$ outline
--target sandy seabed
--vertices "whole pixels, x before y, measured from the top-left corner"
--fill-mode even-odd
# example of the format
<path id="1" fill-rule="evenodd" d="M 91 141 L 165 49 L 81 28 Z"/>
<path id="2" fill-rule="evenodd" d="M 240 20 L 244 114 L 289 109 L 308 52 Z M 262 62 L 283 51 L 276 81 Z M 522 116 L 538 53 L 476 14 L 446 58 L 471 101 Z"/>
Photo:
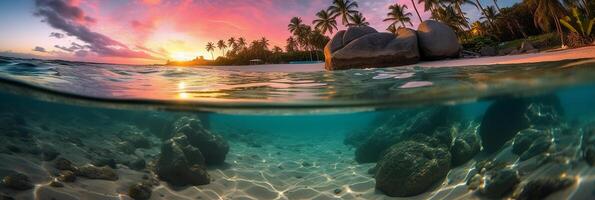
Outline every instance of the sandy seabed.
<path id="1" fill-rule="evenodd" d="M 257 138 L 265 143 L 254 144 L 233 140 L 229 141 L 231 149 L 224 166 L 214 167 L 208 170 L 212 180 L 209 185 L 178 188 L 172 187 L 164 182 L 153 188 L 151 199 L 187 200 L 194 199 L 396 199 L 482 199 L 467 188 L 466 181 L 475 163 L 473 160 L 462 166 L 452 169 L 445 180 L 426 193 L 410 198 L 395 198 L 389 197 L 374 189 L 375 182 L 373 176 L 367 172 L 374 164 L 357 164 L 354 160 L 354 150 L 343 144 L 342 138 L 328 136 L 312 137 L 306 139 L 302 136 L 285 136 L 280 137 L 267 135 Z M 28 175 L 36 185 L 34 189 L 25 191 L 2 190 L 17 199 L 61 200 L 80 199 L 132 199 L 126 195 L 127 188 L 153 175 L 146 171 L 136 171 L 122 165 L 118 165 L 119 181 L 95 180 L 77 177 L 76 182 L 64 183 L 64 187 L 58 188 L 49 186 L 51 174 L 55 172 L 51 162 L 45 162 L 28 156 L 0 154 L 0 171 L 13 170 Z M 589 199 L 595 187 L 595 169 L 585 165 L 572 171 L 580 179 L 573 186 L 551 195 L 547 199 Z M 67 158 L 78 163 L 88 162 L 76 145 L 66 142 L 53 141 L 62 147 L 59 151 Z M 98 134 L 83 139 L 81 143 L 90 144 L 102 141 L 98 146 L 114 145 L 106 139 L 109 135 Z M 158 153 L 158 147 L 141 151 L 137 150 L 136 154 L 144 154 L 148 156 Z M 500 157 L 508 157 L 510 152 L 505 149 Z M 548 170 L 546 166 L 539 170 Z M 37 137 L 53 137 L 41 135 Z"/>

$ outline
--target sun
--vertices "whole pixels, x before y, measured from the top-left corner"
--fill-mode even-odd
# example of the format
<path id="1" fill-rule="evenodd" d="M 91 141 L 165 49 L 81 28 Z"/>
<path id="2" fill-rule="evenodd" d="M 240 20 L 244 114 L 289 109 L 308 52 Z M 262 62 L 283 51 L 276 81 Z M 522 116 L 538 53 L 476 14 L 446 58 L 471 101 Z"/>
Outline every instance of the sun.
<path id="1" fill-rule="evenodd" d="M 194 52 L 173 52 L 172 54 L 171 52 L 170 58 L 176 61 L 189 61 L 194 59 L 200 54 L 198 54 Z"/>

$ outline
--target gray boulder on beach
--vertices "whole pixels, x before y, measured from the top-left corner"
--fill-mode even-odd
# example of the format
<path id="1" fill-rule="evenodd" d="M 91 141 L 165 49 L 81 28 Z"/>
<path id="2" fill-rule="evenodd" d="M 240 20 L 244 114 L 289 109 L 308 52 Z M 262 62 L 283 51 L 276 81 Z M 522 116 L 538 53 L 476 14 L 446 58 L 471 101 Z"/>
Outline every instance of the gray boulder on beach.
<path id="1" fill-rule="evenodd" d="M 390 33 L 380 33 L 370 27 L 364 26 L 362 27 L 351 27 L 346 31 L 341 31 L 336 34 L 326 46 L 324 50 L 326 63 L 325 68 L 328 70 L 339 70 L 357 68 L 387 67 L 411 64 L 418 62 L 419 58 L 419 53 L 416 33 L 412 30 L 403 28 L 398 30 L 397 35 Z"/>
<path id="2" fill-rule="evenodd" d="M 443 23 L 437 21 L 431 20 L 427 20 L 418 25 L 417 35 L 419 39 L 419 46 L 420 52 L 423 58 L 429 60 L 434 60 L 448 58 L 454 58 L 459 57 L 462 48 L 459 43 L 458 38 L 454 31 L 450 27 Z"/>
<path id="3" fill-rule="evenodd" d="M 380 190 L 389 196 L 400 197 L 405 197 L 417 195 L 426 191 L 441 180 L 445 178 L 450 169 L 451 156 L 447 149 L 440 147 L 433 146 L 428 144 L 414 141 L 405 141 L 392 146 L 378 163 L 375 176 L 376 182 L 376 188 Z"/>

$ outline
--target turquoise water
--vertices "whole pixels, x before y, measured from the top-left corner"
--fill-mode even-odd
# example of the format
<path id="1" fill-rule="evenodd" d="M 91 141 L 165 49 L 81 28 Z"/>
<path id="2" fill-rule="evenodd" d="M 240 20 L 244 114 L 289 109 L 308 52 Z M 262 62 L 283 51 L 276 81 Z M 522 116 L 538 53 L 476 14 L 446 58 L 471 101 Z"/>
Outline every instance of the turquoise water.
<path id="1" fill-rule="evenodd" d="M 595 60 L 574 60 L 516 65 L 474 66 L 451 68 L 423 68 L 419 67 L 354 70 L 334 72 L 292 72 L 220 68 L 216 67 L 192 68 L 153 66 L 135 66 L 3 58 L 0 62 L 0 175 L 2 182 L 0 193 L 4 198 L 25 199 L 380 199 L 591 199 L 595 198 L 595 107 Z"/>

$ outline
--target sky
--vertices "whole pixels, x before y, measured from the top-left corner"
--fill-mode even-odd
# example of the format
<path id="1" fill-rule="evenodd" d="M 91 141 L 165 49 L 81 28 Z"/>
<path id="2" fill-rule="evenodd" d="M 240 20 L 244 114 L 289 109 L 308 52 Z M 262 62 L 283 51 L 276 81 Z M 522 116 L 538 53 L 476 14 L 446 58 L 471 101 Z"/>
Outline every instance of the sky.
<path id="1" fill-rule="evenodd" d="M 305 23 L 311 24 L 316 12 L 327 8 L 333 0 L 125 0 L 2 0 L 0 4 L 0 55 L 21 57 L 129 64 L 146 64 L 163 63 L 167 60 L 176 60 L 191 59 L 197 56 L 212 57 L 205 49 L 207 42 L 215 42 L 221 39 L 226 40 L 231 37 L 243 37 L 250 41 L 266 36 L 272 45 L 283 47 L 290 34 L 287 30 L 287 25 L 293 16 L 301 17 Z M 407 5 L 412 14 L 414 29 L 419 23 L 410 0 L 358 0 L 359 9 L 375 29 L 383 32 L 389 23 L 383 22 L 389 5 L 396 3 Z M 467 5 L 462 8 L 474 22 L 481 16 L 475 7 Z M 498 0 L 499 7 L 509 6 L 521 0 Z M 430 14 L 423 11 L 423 5 L 417 5 L 423 19 L 429 18 Z M 483 7 L 493 5 L 493 0 L 481 0 Z M 220 56 L 222 51 L 215 50 L 215 57 Z M 346 29 L 343 25 L 338 29 Z"/>

